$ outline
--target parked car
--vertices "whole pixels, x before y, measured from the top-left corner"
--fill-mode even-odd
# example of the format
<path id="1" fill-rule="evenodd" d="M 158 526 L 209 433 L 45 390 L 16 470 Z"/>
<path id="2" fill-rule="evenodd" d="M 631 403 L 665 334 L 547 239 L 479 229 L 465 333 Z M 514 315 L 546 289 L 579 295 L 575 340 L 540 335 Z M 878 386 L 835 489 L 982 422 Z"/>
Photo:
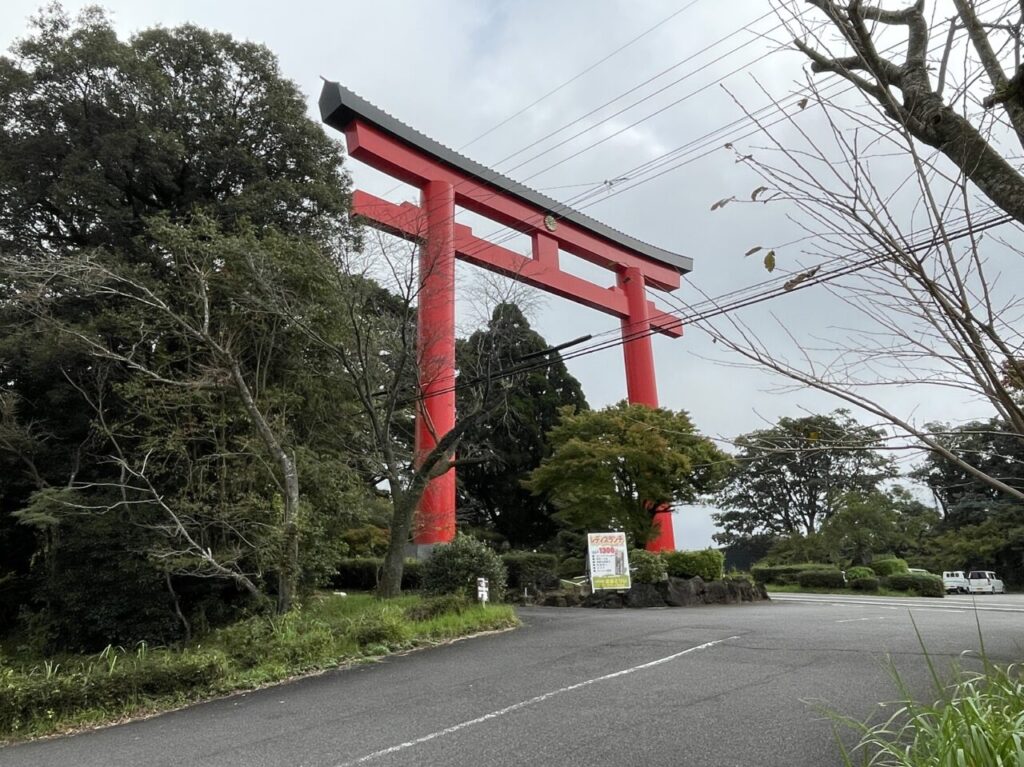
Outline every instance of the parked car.
<path id="1" fill-rule="evenodd" d="M 968 573 L 969 589 L 970 593 L 1005 593 L 1005 588 L 1002 580 L 998 579 L 996 575 L 993 571 L 971 571 Z"/>
<path id="2" fill-rule="evenodd" d="M 908 568 L 908 572 L 912 574 L 920 574 L 929 575 L 930 573 L 926 569 L 916 568 Z"/>
<path id="3" fill-rule="evenodd" d="M 944 587 L 947 593 L 969 593 L 970 589 L 970 584 L 964 572 L 965 571 L 943 571 L 942 576 Z"/>

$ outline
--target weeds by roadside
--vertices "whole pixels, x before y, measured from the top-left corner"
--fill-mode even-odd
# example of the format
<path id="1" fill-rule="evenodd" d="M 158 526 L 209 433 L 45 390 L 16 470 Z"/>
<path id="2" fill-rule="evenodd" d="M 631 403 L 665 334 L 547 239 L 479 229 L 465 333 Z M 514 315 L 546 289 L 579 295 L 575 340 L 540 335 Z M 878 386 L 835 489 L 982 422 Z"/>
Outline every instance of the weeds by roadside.
<path id="1" fill-rule="evenodd" d="M 1000 665 L 991 662 L 981 644 L 981 671 L 965 669 L 961 664 L 954 664 L 950 680 L 944 680 L 927 650 L 915 623 L 914 628 L 922 647 L 931 678 L 933 702 L 920 703 L 894 665 L 890 664 L 890 672 L 899 695 L 895 712 L 884 721 L 872 724 L 830 713 L 837 725 L 853 728 L 861 738 L 854 748 L 847 750 L 837 732 L 837 739 L 845 767 L 1019 767 L 1024 764 L 1024 667 L 1018 664 Z"/>
<path id="2" fill-rule="evenodd" d="M 255 616 L 215 631 L 184 649 L 152 648 L 143 643 L 133 648 L 108 647 L 96 655 L 42 659 L 25 657 L 0 658 L 0 741 L 43 735 L 81 726 L 117 721 L 129 716 L 169 709 L 204 698 L 256 687 L 314 671 L 332 668 L 479 632 L 510 627 L 518 622 L 511 605 L 482 606 L 453 599 L 430 600 L 409 596 L 384 602 L 365 594 L 342 598 L 322 594 L 284 616 Z"/>

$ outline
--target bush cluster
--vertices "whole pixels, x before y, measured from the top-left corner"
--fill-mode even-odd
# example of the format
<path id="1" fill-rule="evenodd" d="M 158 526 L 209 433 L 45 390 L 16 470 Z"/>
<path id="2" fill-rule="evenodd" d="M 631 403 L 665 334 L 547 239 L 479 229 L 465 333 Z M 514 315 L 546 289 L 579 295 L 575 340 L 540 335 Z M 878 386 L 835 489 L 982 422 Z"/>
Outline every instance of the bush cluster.
<path id="1" fill-rule="evenodd" d="M 558 561 L 554 554 L 530 552 L 510 552 L 500 556 L 507 570 L 507 585 L 510 592 L 521 593 L 524 588 L 536 592 L 558 587 L 559 578 Z"/>
<path id="2" fill-rule="evenodd" d="M 699 577 L 706 581 L 722 580 L 724 573 L 724 554 L 720 551 L 710 548 L 700 551 L 681 551 L 663 552 L 661 556 L 665 564 L 667 574 L 672 577 L 685 578 Z"/>
<path id="3" fill-rule="evenodd" d="M 933 597 L 945 597 L 945 589 L 942 578 L 936 575 L 916 573 L 897 573 L 884 579 L 883 584 L 890 589 L 914 593 L 920 596 Z"/>
<path id="4" fill-rule="evenodd" d="M 756 565 L 751 568 L 751 574 L 758 583 L 796 584 L 799 573 L 806 571 L 838 570 L 832 565 L 821 563 L 800 563 L 796 564 L 776 565 Z"/>
<path id="5" fill-rule="evenodd" d="M 885 559 L 875 560 L 871 562 L 871 568 L 878 577 L 885 577 L 901 573 L 907 573 L 908 569 L 908 565 L 905 560 L 897 558 L 889 558 Z"/>
<path id="6" fill-rule="evenodd" d="M 499 555 L 482 542 L 466 535 L 458 534 L 450 544 L 437 546 L 423 565 L 422 588 L 428 595 L 461 594 L 471 599 L 475 599 L 477 578 L 483 577 L 489 580 L 489 596 L 492 601 L 501 601 L 505 594 L 507 575 L 506 568 Z"/>
<path id="7" fill-rule="evenodd" d="M 635 549 L 629 552 L 629 561 L 632 583 L 648 584 L 659 583 L 667 578 L 666 564 L 663 558 L 657 554 L 639 549 Z"/>
<path id="8" fill-rule="evenodd" d="M 852 581 L 860 579 L 876 577 L 876 573 L 872 568 L 863 566 L 856 566 L 846 569 L 846 577 L 848 581 Z"/>
<path id="9" fill-rule="evenodd" d="M 880 585 L 879 579 L 875 577 L 861 577 L 849 581 L 849 586 L 852 590 L 868 592 L 877 592 Z"/>
<path id="10" fill-rule="evenodd" d="M 560 578 L 568 579 L 587 574 L 587 564 L 585 558 L 569 557 L 564 559 L 558 564 L 557 573 Z"/>
<path id="11" fill-rule="evenodd" d="M 810 588 L 844 588 L 846 584 L 843 574 L 837 570 L 809 570 L 803 571 L 797 574 L 797 582 L 801 587 Z"/>

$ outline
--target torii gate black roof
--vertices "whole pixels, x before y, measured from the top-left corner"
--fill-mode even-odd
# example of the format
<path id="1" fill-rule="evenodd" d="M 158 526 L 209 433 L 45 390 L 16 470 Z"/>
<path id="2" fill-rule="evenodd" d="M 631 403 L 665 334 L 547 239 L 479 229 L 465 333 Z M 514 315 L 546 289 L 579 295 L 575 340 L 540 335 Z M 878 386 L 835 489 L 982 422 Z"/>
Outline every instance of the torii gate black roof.
<path id="1" fill-rule="evenodd" d="M 451 167 L 507 194 L 551 213 L 558 218 L 569 221 L 622 247 L 677 270 L 681 275 L 692 271 L 693 263 L 692 259 L 636 239 L 490 169 L 433 140 L 390 115 L 338 83 L 325 80 L 319 100 L 322 121 L 342 132 L 356 117 L 372 124 L 419 150 L 433 156 Z"/>

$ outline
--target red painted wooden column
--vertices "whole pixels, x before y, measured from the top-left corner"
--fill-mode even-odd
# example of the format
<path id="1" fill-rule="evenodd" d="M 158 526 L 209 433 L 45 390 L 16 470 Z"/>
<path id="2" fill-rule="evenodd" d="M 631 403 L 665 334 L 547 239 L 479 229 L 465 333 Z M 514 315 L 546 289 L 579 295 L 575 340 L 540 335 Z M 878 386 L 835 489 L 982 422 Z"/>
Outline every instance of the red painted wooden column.
<path id="1" fill-rule="evenodd" d="M 641 271 L 635 267 L 629 267 L 618 271 L 618 284 L 623 290 L 626 296 L 629 315 L 621 320 L 628 396 L 629 402 L 653 408 L 658 408 L 658 398 L 645 279 Z M 653 512 L 653 520 L 657 533 L 647 544 L 647 551 L 675 550 L 675 544 L 671 508 L 666 504 L 662 504 Z"/>
<path id="2" fill-rule="evenodd" d="M 416 422 L 416 461 L 421 460 L 454 425 L 456 396 L 453 388 L 455 381 L 455 301 L 454 192 L 452 183 L 444 181 L 429 181 L 421 189 L 421 209 L 426 215 L 426 238 L 420 249 L 419 269 L 420 289 L 418 304 L 418 368 L 422 399 L 418 408 Z M 414 529 L 414 544 L 421 545 L 451 542 L 455 534 L 455 509 L 456 489 L 454 469 L 430 481 L 419 504 Z"/>

